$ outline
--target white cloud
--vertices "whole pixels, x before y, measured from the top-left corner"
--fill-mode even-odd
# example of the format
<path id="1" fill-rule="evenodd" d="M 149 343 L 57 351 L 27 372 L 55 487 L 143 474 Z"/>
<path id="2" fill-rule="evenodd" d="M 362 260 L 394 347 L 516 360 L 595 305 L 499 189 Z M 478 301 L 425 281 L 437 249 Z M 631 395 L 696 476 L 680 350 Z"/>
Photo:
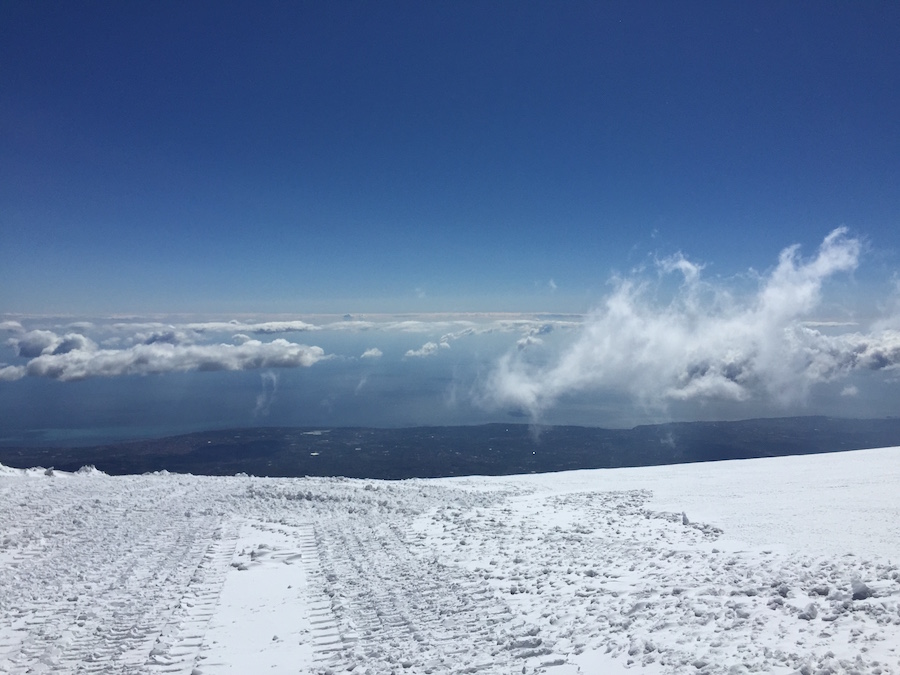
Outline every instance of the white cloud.
<path id="1" fill-rule="evenodd" d="M 189 344 L 195 342 L 196 334 L 190 331 L 181 330 L 173 327 L 168 327 L 167 329 L 155 330 L 148 333 L 137 333 L 132 340 L 137 343 L 146 344 L 162 343 L 177 344 Z"/>
<path id="2" fill-rule="evenodd" d="M 529 334 L 520 339 L 516 343 L 517 349 L 523 350 L 535 346 L 539 346 L 543 344 L 543 340 L 537 336 Z"/>
<path id="3" fill-rule="evenodd" d="M 354 391 L 354 395 L 359 395 L 367 383 L 368 379 L 368 375 L 364 375 L 360 379 Z"/>
<path id="4" fill-rule="evenodd" d="M 859 392 L 858 388 L 854 385 L 849 385 L 844 387 L 841 392 L 841 396 L 848 397 L 853 397 L 858 396 Z"/>
<path id="5" fill-rule="evenodd" d="M 383 357 L 383 352 L 379 349 L 377 347 L 373 347 L 365 350 L 362 354 L 360 358 L 369 359 L 377 359 Z"/>
<path id="6" fill-rule="evenodd" d="M 58 340 L 58 336 L 51 331 L 41 330 L 33 330 L 25 333 L 19 337 L 8 339 L 7 344 L 12 346 L 18 356 L 29 358 L 35 357 L 41 355 L 45 350 L 49 348 Z"/>
<path id="7" fill-rule="evenodd" d="M 297 344 L 283 339 L 276 339 L 267 343 L 251 340 L 242 344 L 178 345 L 162 342 L 135 345 L 126 349 L 100 349 L 94 348 L 76 349 L 62 353 L 44 353 L 30 360 L 25 367 L 28 375 L 67 381 L 99 376 L 140 375 L 178 371 L 248 370 L 263 368 L 278 368 L 307 367 L 328 357 L 320 347 Z"/>
<path id="8" fill-rule="evenodd" d="M 261 392 L 257 395 L 254 413 L 254 417 L 264 417 L 268 415 L 271 406 L 275 399 L 278 385 L 278 376 L 275 372 L 269 371 L 261 373 Z"/>
<path id="9" fill-rule="evenodd" d="M 14 366 L 0 365 L 0 381 L 12 381 L 20 379 L 26 375 L 25 366 Z"/>
<path id="10" fill-rule="evenodd" d="M 837 273 L 853 271 L 859 262 L 860 243 L 841 228 L 828 235 L 812 259 L 802 260 L 796 245 L 783 251 L 773 272 L 761 278 L 757 293 L 739 301 L 723 286 L 709 284 L 701 279 L 701 268 L 680 256 L 661 262 L 660 270 L 681 273 L 684 282 L 670 301 L 660 302 L 647 281 L 620 278 L 602 306 L 587 317 L 575 340 L 548 361 L 536 363 L 522 347 L 535 343 L 530 341 L 500 358 L 487 381 L 485 401 L 502 406 L 516 406 L 537 415 L 568 393 L 590 390 L 603 390 L 622 393 L 648 406 L 664 406 L 667 400 L 710 399 L 744 400 L 761 396 L 784 404 L 803 400 L 812 384 L 837 378 L 857 369 L 895 368 L 900 361 L 900 332 L 888 330 L 870 334 L 825 335 L 804 321 L 820 303 L 823 282 Z"/>
<path id="11" fill-rule="evenodd" d="M 19 337 L 11 338 L 7 341 L 8 345 L 12 346 L 18 356 L 26 358 L 30 358 L 50 354 L 63 354 L 77 350 L 91 350 L 96 348 L 96 344 L 90 339 L 79 333 L 70 333 L 60 336 L 51 331 L 43 330 L 33 330 L 24 333 Z"/>
<path id="12" fill-rule="evenodd" d="M 226 322 L 202 322 L 185 324 L 184 328 L 200 333 L 211 332 L 239 332 L 255 334 L 267 334 L 293 332 L 305 332 L 319 330 L 318 326 L 300 320 L 282 321 L 271 321 L 255 323 L 244 323 L 234 320 Z"/>
<path id="13" fill-rule="evenodd" d="M 445 341 L 438 343 L 428 341 L 421 348 L 413 350 L 413 349 L 408 350 L 405 354 L 406 357 L 422 358 L 435 354 L 441 349 L 449 349 L 450 347 L 449 343 Z"/>
<path id="14" fill-rule="evenodd" d="M 112 324 L 111 328 L 121 331 L 141 333 L 145 332 L 163 334 L 175 332 L 183 333 L 189 331 L 200 334 L 211 333 L 245 333 L 261 335 L 269 334 L 295 332 L 306 332 L 320 330 L 319 326 L 300 320 L 252 322 L 248 323 L 236 320 L 227 321 L 206 321 L 182 323 L 166 323 L 151 321 L 119 322 Z"/>
<path id="15" fill-rule="evenodd" d="M 0 331 L 11 332 L 23 332 L 23 327 L 21 323 L 17 321 L 8 320 L 6 321 L 0 321 Z"/>
<path id="16" fill-rule="evenodd" d="M 658 261 L 657 264 L 660 270 L 665 273 L 678 272 L 682 274 L 686 282 L 694 282 L 698 280 L 704 266 L 690 261 L 680 252 L 672 256 Z"/>

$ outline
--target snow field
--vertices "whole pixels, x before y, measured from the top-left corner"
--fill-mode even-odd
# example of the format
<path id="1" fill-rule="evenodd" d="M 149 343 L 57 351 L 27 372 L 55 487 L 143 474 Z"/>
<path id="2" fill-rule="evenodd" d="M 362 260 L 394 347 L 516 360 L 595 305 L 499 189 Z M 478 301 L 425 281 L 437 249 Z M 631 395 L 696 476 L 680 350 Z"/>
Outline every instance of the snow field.
<path id="1" fill-rule="evenodd" d="M 0 470 L 0 673 L 182 673 L 189 675 L 236 673 L 585 673 L 900 673 L 900 571 L 890 560 L 898 551 L 900 451 L 886 449 L 843 454 L 623 470 L 392 482 L 318 478 L 282 479 L 156 475 L 122 477 Z"/>

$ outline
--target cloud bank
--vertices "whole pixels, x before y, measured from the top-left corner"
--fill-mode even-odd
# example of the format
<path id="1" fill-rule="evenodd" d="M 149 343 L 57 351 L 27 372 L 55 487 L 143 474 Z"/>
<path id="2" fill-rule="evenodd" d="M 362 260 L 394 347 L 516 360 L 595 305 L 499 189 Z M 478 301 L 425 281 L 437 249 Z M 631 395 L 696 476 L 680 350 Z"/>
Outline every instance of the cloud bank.
<path id="1" fill-rule="evenodd" d="M 823 283 L 834 275 L 853 271 L 858 266 L 861 244 L 842 227 L 829 234 L 811 259 L 802 259 L 797 245 L 783 250 L 773 271 L 759 279 L 758 290 L 749 297 L 737 298 L 723 285 L 704 282 L 701 267 L 679 255 L 658 263 L 662 275 L 680 274 L 683 281 L 669 300 L 659 301 L 660 286 L 634 279 L 619 279 L 601 307 L 587 317 L 576 338 L 557 354 L 535 354 L 538 341 L 527 335 L 516 347 L 500 358 L 484 386 L 483 399 L 488 404 L 525 410 L 535 418 L 568 394 L 595 390 L 621 393 L 644 405 L 665 407 L 667 401 L 717 399 L 740 401 L 766 397 L 784 405 L 804 399 L 814 384 L 833 380 L 860 369 L 877 370 L 895 368 L 900 364 L 900 332 L 891 329 L 830 335 L 803 321 L 821 304 Z"/>
<path id="2" fill-rule="evenodd" d="M 51 331 L 34 330 L 8 341 L 19 356 L 31 359 L 23 366 L 7 366 L 0 368 L 0 379 L 15 380 L 27 375 L 67 381 L 96 377 L 155 374 L 178 371 L 210 371 L 308 367 L 328 357 L 322 348 L 293 343 L 283 339 L 276 339 L 266 343 L 256 340 L 247 340 L 239 344 L 176 344 L 163 340 L 152 340 L 121 349 L 100 348 L 90 339 L 76 333 L 59 336 Z"/>

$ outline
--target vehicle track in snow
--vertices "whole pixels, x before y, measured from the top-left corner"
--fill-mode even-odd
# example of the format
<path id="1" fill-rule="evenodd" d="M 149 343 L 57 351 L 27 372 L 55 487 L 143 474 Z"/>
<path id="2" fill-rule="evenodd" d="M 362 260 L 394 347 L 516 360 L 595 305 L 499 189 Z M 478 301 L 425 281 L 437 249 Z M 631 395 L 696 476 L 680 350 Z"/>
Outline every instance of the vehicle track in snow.
<path id="1" fill-rule="evenodd" d="M 21 510 L 18 529 L 4 547 L 5 564 L 0 569 L 0 622 L 0 670 L 10 673 L 69 672 L 144 672 L 146 657 L 198 565 L 218 525 L 219 517 L 196 512 L 197 487 L 182 479 L 113 479 L 98 477 L 19 481 L 18 499 L 41 506 Z"/>
<path id="2" fill-rule="evenodd" d="M 726 541 L 716 528 L 692 522 L 682 514 L 651 511 L 645 490 L 567 489 L 564 477 L 385 482 L 319 478 L 277 479 L 158 476 L 125 477 L 32 475 L 0 480 L 0 673 L 94 673 L 212 675 L 238 672 L 228 636 L 238 635 L 279 673 L 462 673 L 574 675 L 605 671 L 589 659 L 606 652 L 616 663 L 674 675 L 765 672 L 900 673 L 900 569 L 876 558 L 806 556 L 794 550 L 767 550 Z M 258 634 L 241 628 L 249 623 L 262 627 Z"/>
<path id="3" fill-rule="evenodd" d="M 284 498 L 294 507 L 293 514 L 296 523 L 313 522 L 316 541 L 316 592 L 320 602 L 319 634 L 314 636 L 318 673 L 340 672 L 355 668 L 364 673 L 509 673 L 536 672 L 550 660 L 536 625 L 526 623 L 488 582 L 464 567 L 439 558 L 434 551 L 421 547 L 412 525 L 418 514 L 435 511 L 447 502 L 465 507 L 488 506 L 498 499 L 498 495 L 481 495 L 414 482 L 396 483 L 311 479 L 304 483 L 276 485 L 254 490 L 254 496 L 265 502 Z"/>

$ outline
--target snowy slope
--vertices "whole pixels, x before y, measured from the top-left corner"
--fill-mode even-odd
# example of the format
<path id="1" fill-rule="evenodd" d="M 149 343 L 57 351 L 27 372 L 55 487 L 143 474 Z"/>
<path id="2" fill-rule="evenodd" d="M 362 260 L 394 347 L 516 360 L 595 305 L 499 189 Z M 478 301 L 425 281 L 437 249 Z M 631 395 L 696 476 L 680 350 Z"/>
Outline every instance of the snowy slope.
<path id="1" fill-rule="evenodd" d="M 169 475 L 118 477 L 0 469 L 0 672 L 5 673 L 450 673 L 852 673 L 900 673 L 900 571 L 892 562 L 900 553 L 900 448 L 823 455 L 649 468 L 391 482 L 332 479 L 217 478 Z"/>

